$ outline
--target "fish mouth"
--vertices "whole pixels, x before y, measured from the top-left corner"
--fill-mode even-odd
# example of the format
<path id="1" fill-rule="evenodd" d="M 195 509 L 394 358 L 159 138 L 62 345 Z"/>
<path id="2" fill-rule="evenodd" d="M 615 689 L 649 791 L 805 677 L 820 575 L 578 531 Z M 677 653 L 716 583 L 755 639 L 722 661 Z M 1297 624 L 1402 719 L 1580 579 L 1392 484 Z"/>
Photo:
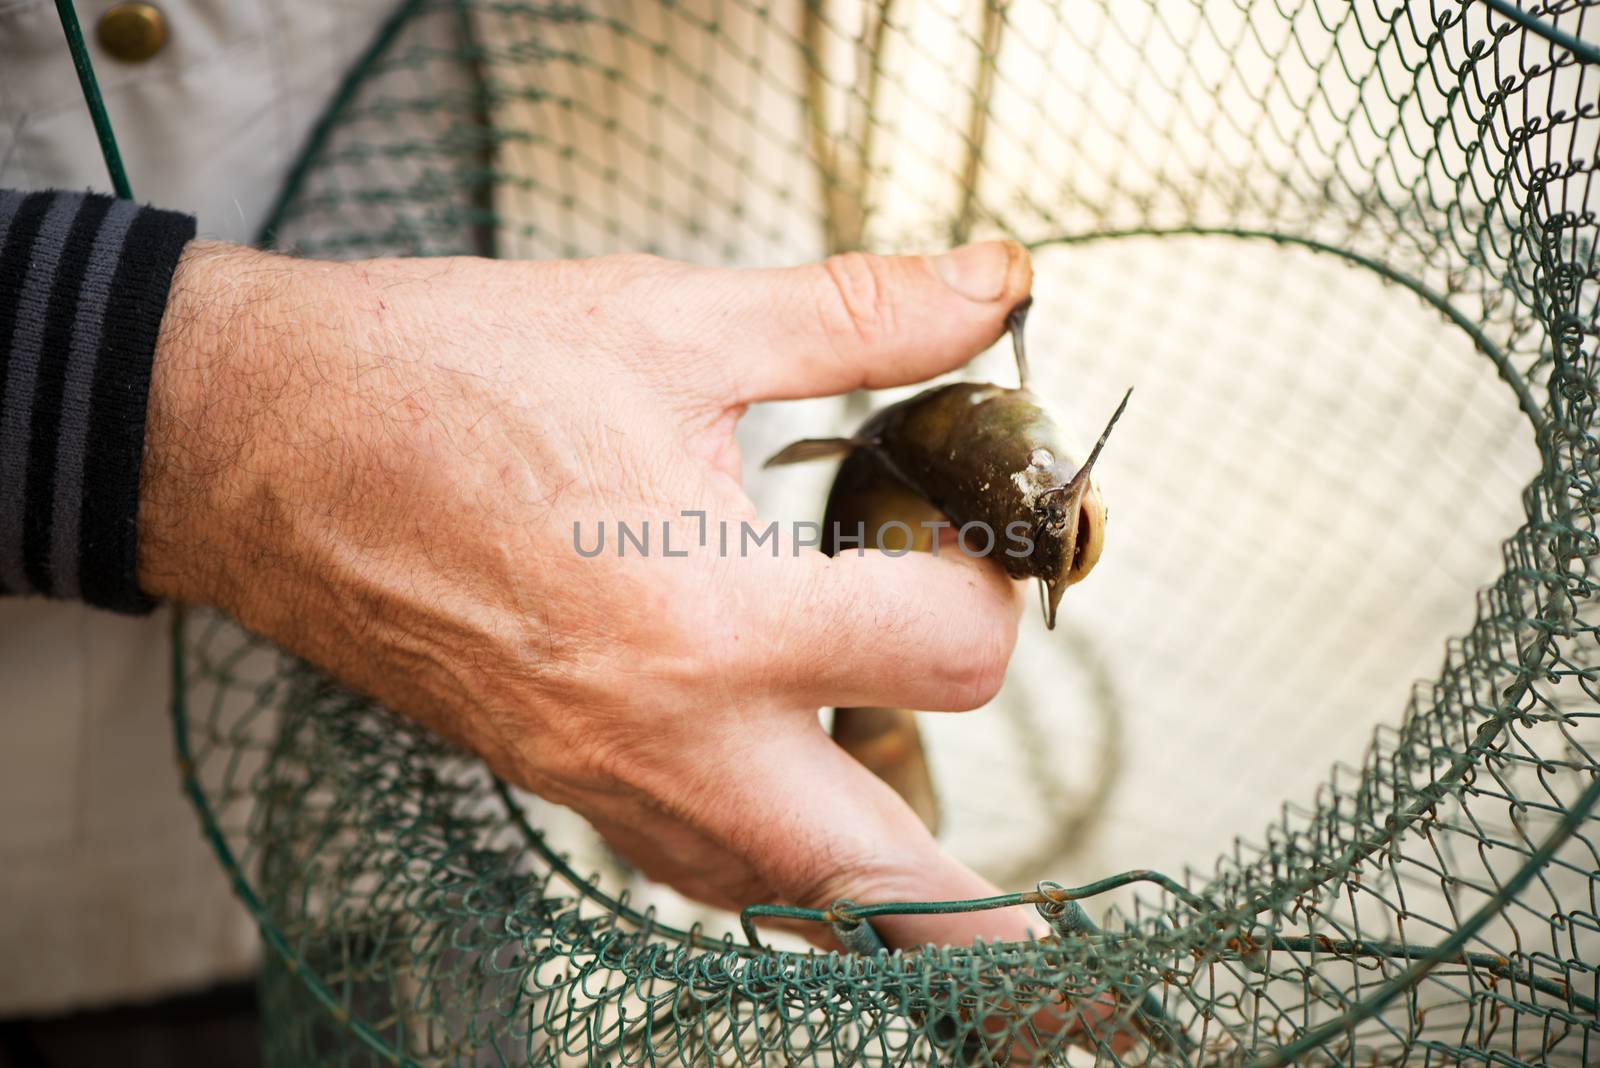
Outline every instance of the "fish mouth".
<path id="1" fill-rule="evenodd" d="M 1100 559 L 1105 541 L 1106 509 L 1098 487 L 1090 486 L 1079 505 L 1076 529 L 1074 533 L 1072 560 L 1067 573 L 1066 584 L 1070 585 L 1082 580 L 1093 569 Z"/>
<path id="2" fill-rule="evenodd" d="M 1042 583 L 1041 589 L 1043 609 L 1047 628 L 1054 629 L 1059 604 L 1067 588 L 1085 578 L 1100 560 L 1105 541 L 1106 509 L 1098 487 L 1090 484 L 1082 490 L 1072 515 L 1070 535 L 1067 540 L 1072 547 L 1070 561 L 1055 577 Z"/>

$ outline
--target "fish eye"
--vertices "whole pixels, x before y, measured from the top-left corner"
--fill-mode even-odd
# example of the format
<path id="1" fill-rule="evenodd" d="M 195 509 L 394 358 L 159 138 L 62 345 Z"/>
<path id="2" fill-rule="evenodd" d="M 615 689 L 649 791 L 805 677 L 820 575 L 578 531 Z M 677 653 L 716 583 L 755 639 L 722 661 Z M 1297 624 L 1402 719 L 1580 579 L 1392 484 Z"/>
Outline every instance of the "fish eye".
<path id="1" fill-rule="evenodd" d="M 1053 463 L 1055 459 L 1054 455 L 1049 449 L 1042 447 L 1036 447 L 1029 453 L 1029 466 L 1041 468 L 1047 467 Z"/>

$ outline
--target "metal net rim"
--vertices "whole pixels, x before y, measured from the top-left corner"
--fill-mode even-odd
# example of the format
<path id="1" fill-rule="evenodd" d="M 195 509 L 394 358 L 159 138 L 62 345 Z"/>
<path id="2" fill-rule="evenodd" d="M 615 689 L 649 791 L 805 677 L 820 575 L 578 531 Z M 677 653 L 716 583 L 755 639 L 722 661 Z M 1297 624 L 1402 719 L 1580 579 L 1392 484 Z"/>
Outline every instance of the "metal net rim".
<path id="1" fill-rule="evenodd" d="M 704 981 L 739 986 L 777 981 L 812 986 L 813 1010 L 828 1011 L 827 990 L 848 984 L 856 991 L 865 983 L 887 995 L 933 976 L 958 983 L 976 967 L 1025 968 L 1040 983 L 1077 978 L 1098 949 L 1134 940 L 1163 954 L 1217 947 L 1250 927 L 1250 916 L 1343 878 L 1357 859 L 1348 856 L 1311 872 L 1291 889 L 1241 908 L 1217 908 L 1200 892 L 1201 907 L 1175 899 L 1166 909 L 1167 925 L 1085 934 L 1066 945 L 1036 941 L 987 943 L 922 952 L 866 955 L 779 950 L 674 927 L 612 895 L 569 865 L 532 823 L 507 784 L 493 778 L 492 791 L 523 843 L 581 896 L 633 929 L 612 926 L 598 937 L 565 945 L 563 951 L 592 953 L 626 978 L 644 978 L 658 960 L 674 954 L 674 969 L 694 971 Z M 267 944 L 333 1019 L 374 1052 L 398 1064 L 415 1064 L 366 1022 L 350 1013 L 313 965 L 279 928 L 236 857 L 194 767 L 189 738 L 184 610 L 178 609 L 173 620 L 173 726 L 183 787 L 223 868 Z M 1463 947 L 1522 889 L 1600 804 L 1600 776 L 1596 776 L 1574 806 L 1498 891 L 1444 940 L 1407 957 L 1410 965 L 1337 1016 L 1250 1065 L 1260 1068 L 1283 1065 L 1326 1044 L 1416 986 L 1438 965 L 1462 958 Z M 1055 236 L 1028 242 L 1031 250 L 1127 238 L 1218 237 L 1260 241 L 1334 255 L 1405 290 L 1467 334 L 1515 395 L 1519 408 L 1541 442 L 1549 433 L 1545 414 L 1504 350 L 1444 295 L 1413 276 L 1352 250 L 1293 233 L 1228 227 L 1190 226 L 1103 231 Z M 1508 697 L 1505 716 L 1483 720 L 1475 745 L 1440 778 L 1439 800 L 1456 780 L 1480 761 L 1496 735 L 1518 715 Z M 1554 656 L 1546 641 L 1535 656 L 1524 655 L 1510 687 L 1525 686 L 1549 668 Z M 1031 903 L 1026 892 L 973 902 L 908 904 L 906 911 L 968 911 L 964 908 L 929 909 L 922 906 L 961 905 L 978 908 Z M 1429 806 L 1418 800 L 1408 818 L 1391 822 L 1383 841 L 1394 841 L 1425 816 Z M 764 914 L 823 921 L 835 918 L 830 911 L 770 907 Z M 1080 888 L 1085 898 L 1152 873 L 1132 872 Z M 1527 490 L 1551 475 L 1558 461 L 1553 449 L 1541 448 L 1541 466 Z M 1520 587 L 1523 580 L 1510 565 L 1496 584 Z M 1524 527 L 1502 544 L 1511 549 L 1526 532 Z M 885 902 L 872 915 L 902 911 Z M 1536 519 L 1524 490 L 1525 517 Z M 1512 976 L 1538 986 L 1532 976 Z"/>
<path id="2" fill-rule="evenodd" d="M 842 957 L 836 954 L 774 952 L 671 927 L 609 895 L 573 869 L 547 844 L 502 782 L 492 785 L 528 846 L 584 896 L 638 929 L 629 932 L 613 929 L 583 948 L 605 956 L 607 965 L 627 975 L 645 975 L 656 953 L 686 946 L 705 951 L 686 963 L 711 966 L 703 973 L 727 984 L 782 976 L 791 981 L 815 982 L 818 1008 L 830 984 L 848 977 L 854 985 L 876 975 L 879 990 L 933 971 L 938 960 L 952 976 L 964 970 L 957 961 L 1003 965 L 1023 953 L 1033 963 L 1049 947 L 1064 976 L 1076 974 L 1093 943 L 1120 935 L 1085 936 L 1082 946 L 1062 948 L 1027 942 L 960 948 L 921 958 L 921 968 L 907 966 L 912 956 Z M 1507 568 L 1497 583 L 1481 588 L 1479 598 L 1495 587 L 1516 597 L 1545 578 L 1517 570 L 1518 548 L 1531 558 L 1531 525 L 1561 518 L 1538 514 L 1537 487 L 1573 463 L 1549 445 L 1550 422 L 1506 352 L 1444 294 L 1377 259 L 1299 234 L 1214 227 L 1179 227 L 1061 235 L 1029 242 L 1034 249 L 1124 237 L 1221 236 L 1269 241 L 1337 255 L 1409 291 L 1471 337 L 1479 352 L 1491 359 L 1541 443 L 1541 470 L 1523 491 L 1525 525 L 1502 543 Z M 184 616 L 180 610 L 174 621 L 174 727 L 184 788 L 225 871 L 270 946 L 328 1013 L 367 1047 L 395 1063 L 417 1064 L 342 1005 L 338 996 L 275 924 L 233 853 L 192 764 L 187 725 Z M 1278 1066 L 1326 1043 L 1357 1021 L 1375 1013 L 1469 941 L 1600 804 L 1600 775 L 1592 781 L 1563 819 L 1493 898 L 1434 950 L 1339 1016 L 1253 1064 Z M 1600 62 L 1600 48 L 1576 40 L 1524 12 L 1509 0 L 1482 0 L 1487 6 L 1548 41 L 1566 48 L 1585 64 Z M 1522 650 L 1509 686 L 1524 688 L 1551 668 L 1556 657 L 1548 639 Z M 1496 735 L 1517 718 L 1516 699 L 1505 699 L 1497 717 L 1484 720 L 1474 746 L 1456 762 L 1466 769 L 1479 763 Z M 391 36 L 423 5 L 421 0 L 405 0 L 346 81 L 351 90 Z M 1212 945 L 1239 929 L 1237 910 L 1220 910 L 1198 941 Z M 1600 555 L 1600 548 L 1577 539 L 1568 558 L 1538 561 L 1545 574 Z M 1348 861 L 1311 874 L 1304 887 L 1334 882 L 1349 870 Z M 281 194 L 267 233 L 295 197 L 298 178 L 293 178 Z M 1390 829 L 1396 839 L 1425 814 L 1419 810 Z M 332 119 L 345 91 L 341 90 L 323 119 Z M 1204 915 L 1189 922 L 1191 931 L 1203 926 Z M 1172 933 L 1173 946 L 1182 945 L 1180 928 Z M 1553 340 L 1553 324 L 1542 322 Z M 1184 914 L 1175 906 L 1167 915 Z"/>

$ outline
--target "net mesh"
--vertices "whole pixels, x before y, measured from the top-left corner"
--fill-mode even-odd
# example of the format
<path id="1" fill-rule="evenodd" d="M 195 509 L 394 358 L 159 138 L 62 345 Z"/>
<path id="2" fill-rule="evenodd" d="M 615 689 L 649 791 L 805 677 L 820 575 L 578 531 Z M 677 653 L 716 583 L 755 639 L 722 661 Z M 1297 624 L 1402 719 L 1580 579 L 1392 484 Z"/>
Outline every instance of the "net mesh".
<path id="1" fill-rule="evenodd" d="M 262 240 L 314 256 L 475 254 L 551 258 L 643 249 L 705 263 L 770 265 L 858 247 L 920 251 L 995 233 L 1025 241 L 1039 266 L 1030 338 L 1039 390 L 1088 420 L 1134 382 L 1141 393 L 1103 470 L 1116 519 L 1105 563 L 1068 601 L 1065 635 L 1030 632 L 996 708 L 928 724 L 953 850 L 1039 907 L 1049 938 L 889 955 L 803 953 L 645 884 L 564 813 L 496 783 L 478 763 L 219 619 L 190 611 L 176 626 L 177 738 L 186 788 L 269 948 L 263 994 L 271 1064 L 798 1064 L 1591 1065 L 1600 1060 L 1600 615 L 1595 607 L 1597 342 L 1600 338 L 1600 5 L 1588 0 L 1385 3 L 1156 0 L 916 0 L 492 2 L 406 0 L 341 88 L 286 186 Z M 813 519 L 819 475 L 788 471 L 751 484 L 762 504 Z M 745 430 L 756 456 L 798 427 L 814 436 L 850 413 L 804 406 Z"/>

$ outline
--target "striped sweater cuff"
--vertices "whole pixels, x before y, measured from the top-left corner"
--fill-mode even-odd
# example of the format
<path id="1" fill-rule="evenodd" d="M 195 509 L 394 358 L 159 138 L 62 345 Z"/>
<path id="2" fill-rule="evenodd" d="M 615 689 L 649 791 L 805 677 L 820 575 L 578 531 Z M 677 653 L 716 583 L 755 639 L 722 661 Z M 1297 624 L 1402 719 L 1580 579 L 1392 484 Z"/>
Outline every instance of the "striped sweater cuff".
<path id="1" fill-rule="evenodd" d="M 194 218 L 100 195 L 59 192 L 22 193 L 0 190 L 0 592 L 82 599 L 93 605 L 126 612 L 148 612 L 154 604 L 138 590 L 136 579 L 139 482 L 152 360 L 171 282 L 182 248 L 195 234 Z"/>

